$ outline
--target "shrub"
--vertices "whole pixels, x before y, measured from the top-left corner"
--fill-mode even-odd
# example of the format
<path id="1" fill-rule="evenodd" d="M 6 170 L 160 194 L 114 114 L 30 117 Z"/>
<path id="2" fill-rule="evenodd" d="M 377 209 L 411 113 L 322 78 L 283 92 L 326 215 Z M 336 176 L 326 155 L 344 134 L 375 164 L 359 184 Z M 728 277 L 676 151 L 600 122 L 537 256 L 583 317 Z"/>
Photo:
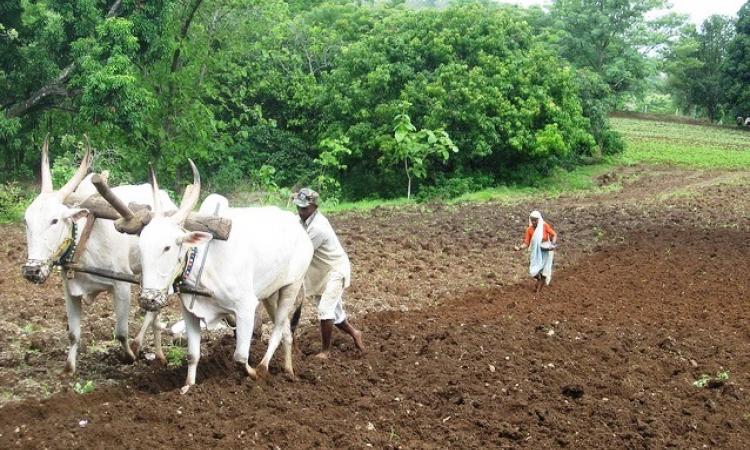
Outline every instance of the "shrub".
<path id="1" fill-rule="evenodd" d="M 15 222 L 21 219 L 26 208 L 33 198 L 30 192 L 23 189 L 18 183 L 12 182 L 8 182 L 0 185 L 0 222 Z"/>

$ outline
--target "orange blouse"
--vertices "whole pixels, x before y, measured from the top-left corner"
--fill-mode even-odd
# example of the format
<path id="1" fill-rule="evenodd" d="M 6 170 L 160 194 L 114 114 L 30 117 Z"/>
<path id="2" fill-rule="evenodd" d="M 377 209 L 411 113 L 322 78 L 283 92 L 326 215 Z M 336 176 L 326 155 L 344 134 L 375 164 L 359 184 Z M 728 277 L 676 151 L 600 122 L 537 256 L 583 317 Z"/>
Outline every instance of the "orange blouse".
<path id="1" fill-rule="evenodd" d="M 543 234 L 542 241 L 544 242 L 550 240 L 550 236 L 556 239 L 557 234 L 553 228 L 546 222 L 543 225 Z M 534 226 L 529 226 L 525 233 L 524 240 L 524 244 L 529 247 L 534 231 Z"/>

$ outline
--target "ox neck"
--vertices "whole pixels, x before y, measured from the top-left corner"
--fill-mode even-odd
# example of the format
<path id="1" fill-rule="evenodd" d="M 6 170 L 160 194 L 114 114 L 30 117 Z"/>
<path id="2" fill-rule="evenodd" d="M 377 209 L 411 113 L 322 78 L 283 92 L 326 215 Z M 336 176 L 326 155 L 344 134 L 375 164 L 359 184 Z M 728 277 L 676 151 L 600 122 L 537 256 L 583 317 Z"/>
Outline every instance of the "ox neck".
<path id="1" fill-rule="evenodd" d="M 74 220 L 72 223 L 70 236 L 65 238 L 56 251 L 50 256 L 53 266 L 60 266 L 72 261 L 76 251 L 77 243 L 77 225 Z"/>

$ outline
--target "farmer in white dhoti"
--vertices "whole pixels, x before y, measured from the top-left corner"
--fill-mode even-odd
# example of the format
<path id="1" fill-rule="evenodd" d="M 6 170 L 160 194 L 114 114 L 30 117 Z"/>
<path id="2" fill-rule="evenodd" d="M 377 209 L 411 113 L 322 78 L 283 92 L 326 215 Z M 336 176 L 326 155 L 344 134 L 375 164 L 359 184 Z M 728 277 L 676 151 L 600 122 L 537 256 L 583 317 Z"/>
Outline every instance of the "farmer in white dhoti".
<path id="1" fill-rule="evenodd" d="M 296 206 L 303 226 L 306 230 L 313 244 L 314 250 L 313 258 L 304 281 L 305 295 L 317 302 L 321 333 L 322 349 L 315 357 L 325 359 L 329 357 L 333 327 L 335 326 L 352 337 L 356 346 L 360 351 L 364 351 L 362 333 L 356 329 L 347 321 L 342 302 L 344 290 L 350 285 L 351 269 L 348 257 L 328 220 L 318 210 L 319 194 L 308 188 L 304 188 L 294 195 L 293 201 Z"/>
<path id="2" fill-rule="evenodd" d="M 536 287 L 537 294 L 545 284 L 549 285 L 551 281 L 554 256 L 554 249 L 557 242 L 557 234 L 553 228 L 543 220 L 541 213 L 538 211 L 533 211 L 529 217 L 529 225 L 525 233 L 523 245 L 514 247 L 516 251 L 523 249 L 529 248 L 530 256 L 529 275 L 537 280 Z"/>

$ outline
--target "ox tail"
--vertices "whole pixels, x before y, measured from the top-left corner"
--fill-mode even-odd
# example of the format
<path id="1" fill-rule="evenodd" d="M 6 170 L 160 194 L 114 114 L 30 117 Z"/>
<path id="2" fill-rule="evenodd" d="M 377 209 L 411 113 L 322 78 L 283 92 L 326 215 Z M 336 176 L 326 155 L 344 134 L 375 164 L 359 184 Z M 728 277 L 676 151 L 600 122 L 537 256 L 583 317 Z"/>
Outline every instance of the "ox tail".
<path id="1" fill-rule="evenodd" d="M 300 320 L 302 309 L 302 303 L 299 303 L 295 310 L 294 311 L 290 322 L 292 334 L 294 334 L 295 331 L 298 326 Z"/>
<path id="2" fill-rule="evenodd" d="M 302 307 L 304 303 L 305 299 L 305 292 L 304 283 L 300 287 L 297 297 L 297 305 L 295 309 L 291 318 L 290 325 L 293 337 L 298 326 L 301 317 Z"/>

